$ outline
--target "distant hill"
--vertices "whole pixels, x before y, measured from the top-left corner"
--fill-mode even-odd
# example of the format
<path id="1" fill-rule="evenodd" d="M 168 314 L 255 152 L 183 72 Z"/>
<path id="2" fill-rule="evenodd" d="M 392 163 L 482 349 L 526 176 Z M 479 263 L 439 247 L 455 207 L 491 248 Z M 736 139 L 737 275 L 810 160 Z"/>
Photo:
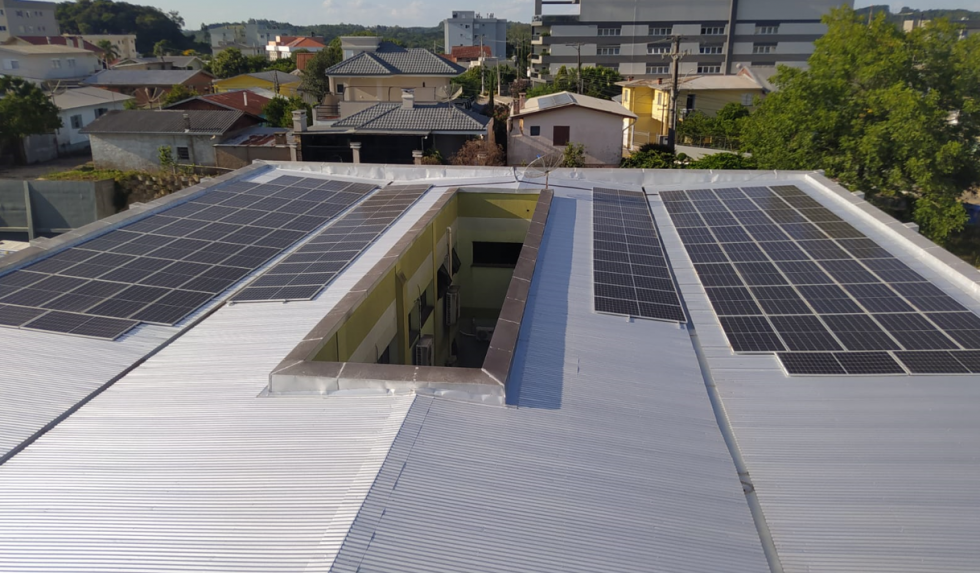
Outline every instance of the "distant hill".
<path id="1" fill-rule="evenodd" d="M 952 21 L 963 20 L 980 20 L 980 12 L 963 9 L 938 9 L 920 10 L 907 7 L 903 7 L 898 12 L 892 13 L 889 5 L 875 5 L 863 8 L 857 9 L 854 11 L 866 18 L 872 11 L 876 14 L 883 12 L 889 13 L 889 20 L 899 23 L 909 19 L 918 19 L 931 20 L 941 18 L 947 18 Z"/>

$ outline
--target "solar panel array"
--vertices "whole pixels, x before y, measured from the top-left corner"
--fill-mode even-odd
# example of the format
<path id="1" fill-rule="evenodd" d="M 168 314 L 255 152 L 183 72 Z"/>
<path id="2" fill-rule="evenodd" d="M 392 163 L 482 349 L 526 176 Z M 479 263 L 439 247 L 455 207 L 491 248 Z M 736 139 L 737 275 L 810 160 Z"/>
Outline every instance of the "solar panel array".
<path id="1" fill-rule="evenodd" d="M 232 298 L 233 302 L 308 300 L 316 296 L 345 268 L 355 259 L 429 189 L 428 185 L 412 186 L 390 186 L 379 191 L 349 212 L 269 270 Z"/>
<path id="2" fill-rule="evenodd" d="M 778 186 L 661 192 L 661 196 L 735 353 L 776 353 L 788 373 L 800 375 L 858 375 L 980 373 L 980 318 L 849 224 L 795 186 Z"/>
<path id="3" fill-rule="evenodd" d="M 201 196 L 88 241 L 6 275 L 0 276 L 0 325 L 113 340 L 141 322 L 172 326 L 370 193 L 375 185 L 282 175 L 266 184 L 234 182 L 212 189 Z"/>
<path id="4" fill-rule="evenodd" d="M 644 193 L 602 188 L 593 188 L 593 235 L 594 301 L 595 311 L 669 321 L 686 322 L 686 317 Z"/>

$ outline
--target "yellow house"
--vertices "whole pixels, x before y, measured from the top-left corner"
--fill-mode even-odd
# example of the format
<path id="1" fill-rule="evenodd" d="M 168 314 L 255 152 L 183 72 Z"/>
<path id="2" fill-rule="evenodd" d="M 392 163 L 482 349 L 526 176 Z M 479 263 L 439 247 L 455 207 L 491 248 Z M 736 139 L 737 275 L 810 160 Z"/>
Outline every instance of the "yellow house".
<path id="1" fill-rule="evenodd" d="M 214 81 L 213 85 L 215 93 L 261 88 L 285 96 L 297 95 L 297 91 L 302 81 L 302 77 L 278 71 L 265 71 L 267 72 L 250 73 Z"/>
<path id="2" fill-rule="evenodd" d="M 693 111 L 700 111 L 711 117 L 729 103 L 739 103 L 751 108 L 757 98 L 763 97 L 768 91 L 765 84 L 744 68 L 736 75 L 711 75 L 691 76 L 680 78 L 678 94 L 678 121 L 683 121 L 683 116 Z M 660 135 L 667 135 L 670 100 L 670 78 L 627 81 L 620 84 L 623 88 L 622 105 L 637 115 L 638 119 L 624 131 L 624 145 L 633 150 L 647 143 L 657 143 Z"/>

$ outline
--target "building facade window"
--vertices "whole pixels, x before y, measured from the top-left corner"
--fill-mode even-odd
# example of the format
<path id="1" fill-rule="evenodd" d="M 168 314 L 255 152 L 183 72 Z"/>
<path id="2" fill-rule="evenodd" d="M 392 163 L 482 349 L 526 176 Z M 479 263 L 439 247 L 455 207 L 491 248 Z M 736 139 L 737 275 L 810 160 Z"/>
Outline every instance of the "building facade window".
<path id="1" fill-rule="evenodd" d="M 646 68 L 646 74 L 666 74 L 670 73 L 669 70 L 669 66 L 663 65 L 648 65 Z"/>
<path id="2" fill-rule="evenodd" d="M 714 74 L 721 74 L 721 65 L 699 65 L 697 68 L 697 73 L 705 75 Z"/>
<path id="3" fill-rule="evenodd" d="M 649 35 L 654 36 L 672 36 L 672 27 L 658 27 L 650 26 L 649 29 Z"/>
<path id="4" fill-rule="evenodd" d="M 97 108 L 95 111 L 95 117 L 98 118 L 107 113 L 109 112 L 108 108 Z"/>
<path id="5" fill-rule="evenodd" d="M 570 126 L 554 126 L 553 131 L 553 145 L 555 146 L 564 147 L 570 142 Z"/>
<path id="6" fill-rule="evenodd" d="M 699 50 L 701 54 L 723 54 L 723 47 L 720 45 L 701 45 Z"/>
<path id="7" fill-rule="evenodd" d="M 76 59 L 74 58 L 69 58 L 65 61 L 67 61 L 67 66 L 70 68 L 75 68 L 76 66 Z"/>
<path id="8" fill-rule="evenodd" d="M 59 69 L 62 67 L 62 63 L 60 59 L 53 59 L 51 60 L 52 68 Z"/>
<path id="9" fill-rule="evenodd" d="M 770 44 L 754 44 L 752 52 L 754 54 L 766 54 L 775 53 L 776 49 L 776 45 Z"/>
<path id="10" fill-rule="evenodd" d="M 185 161 L 190 159 L 189 151 L 189 147 L 177 147 L 177 159 L 180 160 L 185 160 Z"/>
<path id="11" fill-rule="evenodd" d="M 652 44 L 647 45 L 648 54 L 670 54 L 671 49 L 669 45 Z"/>
<path id="12" fill-rule="evenodd" d="M 533 136 L 540 136 L 541 128 L 540 126 L 530 126 L 530 135 Z"/>
<path id="13" fill-rule="evenodd" d="M 76 129 L 81 129 L 83 125 L 82 120 L 82 115 L 74 115 L 70 117 L 71 128 Z"/>
<path id="14" fill-rule="evenodd" d="M 741 99 L 741 104 L 747 107 L 753 105 L 754 95 L 750 93 L 745 93 L 747 94 L 742 94 Z"/>
<path id="15" fill-rule="evenodd" d="M 701 35 L 725 35 L 725 26 L 701 26 Z"/>
<path id="16" fill-rule="evenodd" d="M 598 28 L 598 36 L 621 36 L 621 28 Z"/>
<path id="17" fill-rule="evenodd" d="M 19 69 L 20 68 L 18 60 L 4 60 L 4 69 L 11 70 Z"/>
<path id="18" fill-rule="evenodd" d="M 761 25 L 755 27 L 755 33 L 759 35 L 773 35 L 778 34 L 778 25 Z"/>
<path id="19" fill-rule="evenodd" d="M 618 55 L 620 54 L 620 46 L 608 46 L 606 47 L 601 47 L 597 48 L 597 55 L 603 56 Z"/>

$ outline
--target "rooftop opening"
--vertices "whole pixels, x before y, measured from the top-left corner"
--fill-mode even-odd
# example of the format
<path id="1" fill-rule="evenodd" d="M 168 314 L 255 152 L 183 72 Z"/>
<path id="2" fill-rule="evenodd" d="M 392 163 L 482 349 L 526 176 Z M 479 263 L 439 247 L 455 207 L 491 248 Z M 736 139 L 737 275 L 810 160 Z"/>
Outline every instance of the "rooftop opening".
<path id="1" fill-rule="evenodd" d="M 515 193 L 492 189 L 466 188 L 447 193 L 386 256 L 314 331 L 273 373 L 269 393 L 315 393 L 419 391 L 423 387 L 440 391 L 459 390 L 482 401 L 503 402 L 504 392 L 552 193 Z"/>

